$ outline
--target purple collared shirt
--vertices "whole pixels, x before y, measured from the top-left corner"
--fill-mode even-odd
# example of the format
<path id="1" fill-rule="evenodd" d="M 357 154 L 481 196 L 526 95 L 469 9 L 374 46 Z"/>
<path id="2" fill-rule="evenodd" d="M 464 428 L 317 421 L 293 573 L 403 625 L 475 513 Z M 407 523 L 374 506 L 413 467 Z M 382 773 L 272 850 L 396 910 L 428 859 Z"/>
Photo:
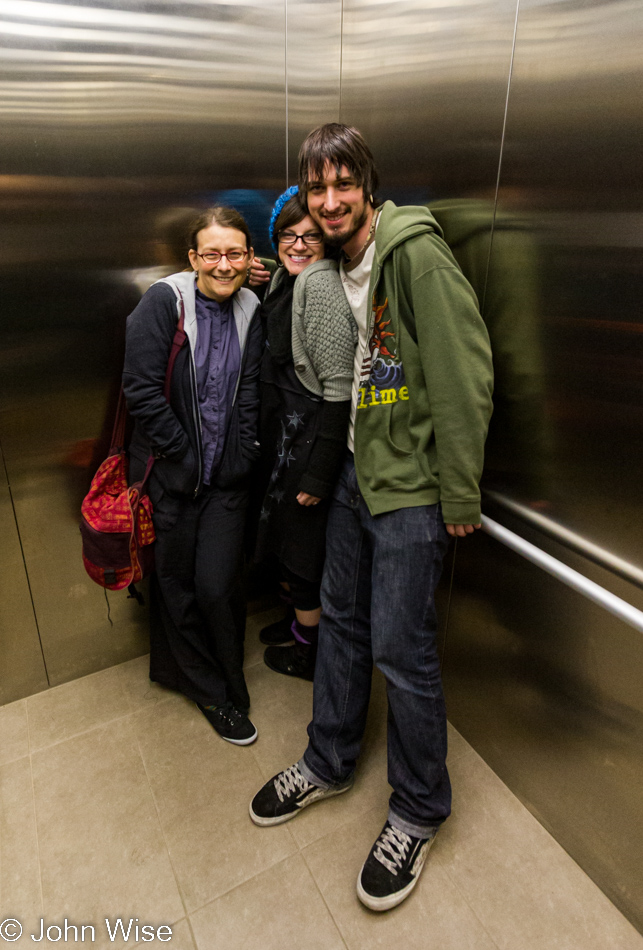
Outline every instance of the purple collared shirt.
<path id="1" fill-rule="evenodd" d="M 204 484 L 209 485 L 213 474 L 220 464 L 238 376 L 240 369 L 240 350 L 238 336 L 232 310 L 232 301 L 228 300 L 221 304 L 196 290 L 197 339 L 194 357 L 196 367 L 198 395 L 202 429 L 204 460 Z"/>

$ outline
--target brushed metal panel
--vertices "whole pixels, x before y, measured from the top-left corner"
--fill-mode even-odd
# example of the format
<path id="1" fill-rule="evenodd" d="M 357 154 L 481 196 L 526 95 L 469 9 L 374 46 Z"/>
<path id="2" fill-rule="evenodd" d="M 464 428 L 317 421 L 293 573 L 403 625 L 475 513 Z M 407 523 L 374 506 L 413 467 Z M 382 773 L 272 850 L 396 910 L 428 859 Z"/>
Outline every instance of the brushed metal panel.
<path id="1" fill-rule="evenodd" d="M 47 396 L 38 387 L 34 393 L 14 392 L 4 402 L 11 407 L 1 421 L 7 457 L 14 462 L 10 467 L 13 500 L 20 530 L 33 601 L 51 685 L 55 685 L 148 652 L 147 613 L 125 595 L 109 594 L 113 626 L 109 623 L 104 592 L 87 577 L 80 557 L 79 508 L 87 483 L 87 449 L 92 443 L 77 436 L 100 431 L 105 404 L 103 387 L 78 374 L 75 387 L 69 379 L 65 385 L 56 379 Z"/>
<path id="2" fill-rule="evenodd" d="M 119 0 L 115 3 L 50 3 L 10 0 L 0 10 L 0 291 L 4 300 L 0 326 L 0 394 L 4 410 L 0 425 L 37 617 L 52 685 L 146 652 L 146 613 L 123 595 L 110 595 L 113 626 L 109 626 L 104 592 L 89 581 L 82 569 L 77 521 L 96 439 L 106 442 L 112 397 L 121 372 L 124 322 L 146 285 L 161 274 L 154 267 L 168 266 L 166 216 L 221 200 L 241 208 L 258 237 L 257 250 L 265 250 L 264 233 L 273 196 L 285 184 L 285 0 L 147 3 L 142 0 Z"/>
<path id="3" fill-rule="evenodd" d="M 393 4 L 364 0 L 345 0 L 343 18 L 341 120 L 357 125 L 368 139 L 379 165 L 384 189 L 414 189 L 411 199 L 418 195 L 439 197 L 489 189 L 494 196 L 514 31 L 516 0 L 465 0 L 456 4 L 427 0 L 400 0 Z"/>
<path id="4" fill-rule="evenodd" d="M 589 3 L 523 1 L 520 8 L 499 194 L 529 225 L 539 256 L 539 315 L 552 451 L 550 475 L 545 493 L 552 515 L 595 542 L 638 565 L 643 565 L 641 468 L 643 448 L 640 431 L 643 420 L 643 326 L 640 301 L 643 294 L 643 180 L 640 158 L 643 118 L 640 92 L 643 81 L 643 8 L 630 0 Z"/>
<path id="5" fill-rule="evenodd" d="M 326 122 L 339 121 L 341 46 L 342 0 L 285 0 L 287 21 L 286 84 L 288 124 L 288 184 L 297 182 L 297 154 L 302 141 L 311 129 Z"/>
<path id="6" fill-rule="evenodd" d="M 490 538 L 479 535 L 459 545 L 450 609 L 444 675 L 449 719 L 631 921 L 643 930 L 643 874 L 640 857 L 643 840 L 643 814 L 640 791 L 643 781 L 643 696 L 640 685 L 643 677 L 643 643 L 641 635 Z M 575 569 L 641 609 L 643 592 L 514 520 L 501 515 L 497 518 Z"/>
<path id="7" fill-rule="evenodd" d="M 0 452 L 0 565 L 0 706 L 48 688 L 48 682 L 18 533 L 1 451 Z"/>

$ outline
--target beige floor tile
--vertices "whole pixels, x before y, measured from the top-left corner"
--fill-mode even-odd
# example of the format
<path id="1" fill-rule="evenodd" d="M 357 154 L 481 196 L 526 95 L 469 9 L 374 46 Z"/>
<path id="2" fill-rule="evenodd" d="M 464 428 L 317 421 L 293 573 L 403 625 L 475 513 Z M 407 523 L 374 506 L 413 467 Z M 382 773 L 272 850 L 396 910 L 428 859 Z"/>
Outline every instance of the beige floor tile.
<path id="1" fill-rule="evenodd" d="M 27 756 L 0 767 L 0 905 L 2 919 L 15 918 L 22 922 L 26 933 L 32 934 L 42 913 L 42 907 L 34 801 L 30 760 Z"/>
<path id="2" fill-rule="evenodd" d="M 473 750 L 472 747 L 450 723 L 447 723 L 448 754 L 447 759 L 447 764 L 449 767 L 459 758 Z"/>
<path id="3" fill-rule="evenodd" d="M 171 925 L 171 929 L 172 933 L 171 940 L 155 941 L 149 941 L 136 944 L 136 948 L 147 948 L 154 947 L 158 948 L 164 944 L 172 950 L 195 950 L 195 946 L 190 927 L 187 918 Z M 228 950 L 232 950 L 231 946 Z"/>
<path id="4" fill-rule="evenodd" d="M 20 700 L 0 707 L 0 765 L 13 761 L 29 753 L 29 742 L 26 701 Z"/>
<path id="5" fill-rule="evenodd" d="M 123 719 L 35 753 L 32 757 L 45 917 L 55 922 L 63 918 L 97 925 L 95 948 L 112 946 L 105 929 L 104 918 L 138 918 L 141 923 L 168 924 L 185 916 L 149 785 L 130 719 Z"/>
<path id="6" fill-rule="evenodd" d="M 137 737 L 170 852 L 173 865 L 188 911 L 191 912 L 296 851 L 296 845 L 286 828 L 256 829 L 248 817 L 248 803 L 263 782 L 263 776 L 252 750 L 262 741 L 261 735 L 253 747 L 238 747 L 224 741 L 217 735 L 193 703 L 184 701 L 163 703 L 132 715 L 132 727 Z"/>
<path id="7" fill-rule="evenodd" d="M 133 715 L 132 720 L 161 820 L 165 826 L 205 807 L 212 810 L 223 825 L 246 818 L 250 799 L 262 782 L 261 772 L 250 748 L 236 746 L 221 739 L 194 704 L 186 700 L 161 704 Z"/>
<path id="8" fill-rule="evenodd" d="M 438 864 L 429 856 L 421 878 L 412 895 L 399 907 L 384 914 L 377 914 L 363 907 L 356 896 L 356 882 L 360 868 L 383 824 L 384 818 L 376 808 L 306 848 L 302 853 L 349 950 L 374 950 L 378 948 L 413 950 L 496 950 L 495 945 L 466 902 Z"/>
<path id="9" fill-rule="evenodd" d="M 285 947 L 297 947 L 303 950 L 344 950 L 345 945 L 301 856 L 295 855 L 209 904 L 191 917 L 198 950 L 281 950 Z"/>
<path id="10" fill-rule="evenodd" d="M 291 765 L 301 757 L 307 745 L 306 727 L 312 715 L 312 683 L 276 673 L 262 663 L 246 671 L 246 678 L 251 698 L 251 717 L 258 730 L 259 740 L 251 747 L 266 780 L 276 772 Z"/>
<path id="11" fill-rule="evenodd" d="M 254 827 L 247 813 L 248 801 L 246 797 L 239 810 L 245 812 L 245 816 L 235 820 L 222 821 L 219 812 L 211 806 L 192 811 L 164 826 L 173 866 L 187 910 L 190 913 L 294 853 L 298 849 L 286 826 L 264 829 Z M 230 797 L 237 795 L 232 782 L 230 786 Z"/>
<path id="12" fill-rule="evenodd" d="M 130 709 L 121 684 L 121 675 L 117 666 L 106 670 L 96 673 L 32 696 L 26 700 L 29 723 L 30 744 L 32 752 L 77 735 L 128 714 Z"/>
<path id="13" fill-rule="evenodd" d="M 434 858 L 466 898 L 501 950 L 634 950 L 643 950 L 643 939 L 579 867 L 476 754 L 472 752 L 456 761 L 451 771 L 454 788 L 454 811 L 436 841 Z"/>
<path id="14" fill-rule="evenodd" d="M 176 693 L 150 681 L 149 676 L 149 653 L 115 667 L 119 673 L 122 688 L 129 706 L 132 711 L 151 707 L 161 702 L 174 699 L 181 701 L 182 697 Z"/>
<path id="15" fill-rule="evenodd" d="M 259 640 L 259 633 L 262 628 L 282 618 L 284 614 L 284 610 L 283 606 L 277 606 L 251 615 L 247 617 L 245 648 L 245 653 L 244 668 L 248 668 L 257 664 L 263 662 L 263 654 L 266 648 Z"/>

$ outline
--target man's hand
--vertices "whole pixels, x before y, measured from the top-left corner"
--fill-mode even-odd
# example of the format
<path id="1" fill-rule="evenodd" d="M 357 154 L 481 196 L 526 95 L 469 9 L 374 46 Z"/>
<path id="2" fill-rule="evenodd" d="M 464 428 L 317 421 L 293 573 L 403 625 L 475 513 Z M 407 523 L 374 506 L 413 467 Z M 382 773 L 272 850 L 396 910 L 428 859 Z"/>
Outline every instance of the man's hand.
<path id="1" fill-rule="evenodd" d="M 249 281 L 249 285 L 252 287 L 261 286 L 264 284 L 269 282 L 271 276 L 270 272 L 261 262 L 260 258 L 254 258 L 250 266 Z"/>
<path id="2" fill-rule="evenodd" d="M 453 537 L 464 537 L 468 534 L 472 534 L 477 529 L 481 529 L 481 524 L 446 524 L 445 526 L 448 533 Z"/>
<path id="3" fill-rule="evenodd" d="M 314 496 L 304 492 L 300 492 L 297 496 L 297 500 L 300 505 L 307 506 L 317 505 L 321 501 L 320 497 Z"/>

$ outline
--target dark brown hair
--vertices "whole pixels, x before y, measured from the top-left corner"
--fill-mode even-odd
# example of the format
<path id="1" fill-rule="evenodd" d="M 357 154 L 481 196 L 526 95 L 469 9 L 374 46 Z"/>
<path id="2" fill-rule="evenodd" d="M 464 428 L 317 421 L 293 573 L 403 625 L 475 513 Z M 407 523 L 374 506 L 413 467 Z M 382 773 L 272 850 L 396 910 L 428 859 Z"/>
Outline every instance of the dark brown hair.
<path id="1" fill-rule="evenodd" d="M 277 242 L 277 238 L 280 232 L 299 223 L 308 215 L 308 211 L 302 204 L 299 196 L 297 193 L 287 201 L 282 209 L 275 222 L 272 234 L 273 239 Z"/>
<path id="2" fill-rule="evenodd" d="M 361 187 L 367 200 L 373 196 L 378 188 L 379 180 L 372 153 L 361 134 L 356 128 L 337 123 L 328 123 L 315 129 L 307 136 L 300 149 L 299 156 L 299 185 L 302 201 L 306 201 L 307 186 L 310 178 L 321 179 L 326 163 L 333 165 L 339 175 L 342 166 L 345 166 Z"/>
<path id="3" fill-rule="evenodd" d="M 248 249 L 252 248 L 252 240 L 249 228 L 242 215 L 233 208 L 225 206 L 214 206 L 204 211 L 192 222 L 189 232 L 188 248 L 196 251 L 198 246 L 198 233 L 214 224 L 222 227 L 235 229 L 245 234 Z"/>

